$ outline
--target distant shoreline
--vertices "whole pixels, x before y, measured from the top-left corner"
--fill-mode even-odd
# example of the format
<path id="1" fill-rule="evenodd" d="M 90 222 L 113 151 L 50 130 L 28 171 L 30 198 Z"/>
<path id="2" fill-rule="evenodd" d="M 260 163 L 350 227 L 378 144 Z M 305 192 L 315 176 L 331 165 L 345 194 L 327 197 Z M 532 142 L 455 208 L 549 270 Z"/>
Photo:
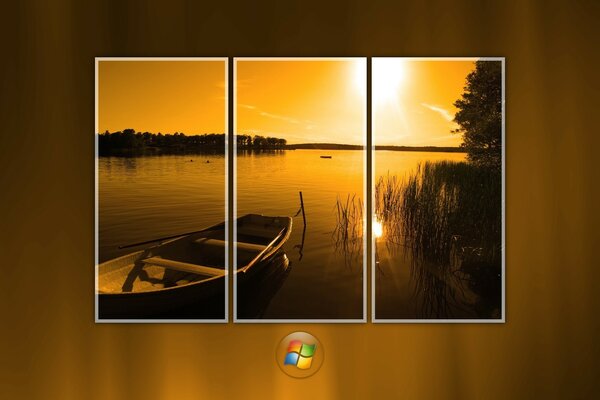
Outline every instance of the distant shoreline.
<path id="1" fill-rule="evenodd" d="M 220 146 L 207 146 L 189 145 L 187 146 L 163 146 L 165 147 L 152 146 L 140 148 L 118 148 L 110 149 L 100 148 L 98 156 L 130 156 L 161 155 L 183 155 L 190 154 L 223 155 L 225 152 L 225 148 Z M 259 153 L 266 152 L 277 152 L 301 150 L 345 151 L 352 150 L 364 150 L 365 146 L 357 145 L 331 144 L 315 143 L 316 144 L 306 143 L 308 144 L 287 145 L 281 148 L 248 148 L 238 147 L 236 152 L 255 152 Z M 466 153 L 465 149 L 459 147 L 415 146 L 375 146 L 376 151 L 420 152 L 461 153 Z"/>
<path id="2" fill-rule="evenodd" d="M 144 132 L 137 132 L 133 129 L 126 129 L 122 131 L 98 133 L 98 155 L 133 155 L 156 154 L 213 153 L 221 154 L 225 153 L 226 136 L 223 132 L 218 134 L 213 133 L 188 136 L 182 133 L 167 134 Z M 234 140 L 238 150 L 247 151 L 272 151 L 309 149 L 314 150 L 363 150 L 366 146 L 358 145 L 331 143 L 311 143 L 287 144 L 287 140 L 282 138 L 244 135 L 238 134 Z M 467 149 L 460 147 L 414 146 L 376 145 L 375 150 L 415 152 L 434 152 L 467 153 Z"/>
<path id="3" fill-rule="evenodd" d="M 438 152 L 461 153 L 467 153 L 466 149 L 459 147 L 420 146 L 401 146 L 380 145 L 375 146 L 375 150 L 394 151 L 419 152 Z M 285 146 L 284 150 L 306 150 L 304 149 L 313 150 L 363 150 L 366 146 L 358 145 L 339 144 L 327 143 L 306 143 L 302 144 L 290 144 Z"/>

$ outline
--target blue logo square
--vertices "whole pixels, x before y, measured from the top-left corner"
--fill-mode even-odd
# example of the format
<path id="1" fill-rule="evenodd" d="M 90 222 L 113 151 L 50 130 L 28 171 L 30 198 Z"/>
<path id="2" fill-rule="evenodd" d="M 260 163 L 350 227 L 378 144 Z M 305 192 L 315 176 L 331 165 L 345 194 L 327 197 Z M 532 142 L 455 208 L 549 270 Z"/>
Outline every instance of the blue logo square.
<path id="1" fill-rule="evenodd" d="M 300 354 L 291 352 L 287 354 L 284 361 L 284 365 L 297 365 L 299 355 Z"/>

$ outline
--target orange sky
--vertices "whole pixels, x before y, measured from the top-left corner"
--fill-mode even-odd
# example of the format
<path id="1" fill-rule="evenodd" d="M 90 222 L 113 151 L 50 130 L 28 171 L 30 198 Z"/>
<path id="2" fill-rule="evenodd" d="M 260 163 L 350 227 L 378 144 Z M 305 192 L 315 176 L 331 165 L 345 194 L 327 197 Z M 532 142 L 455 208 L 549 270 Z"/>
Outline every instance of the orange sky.
<path id="1" fill-rule="evenodd" d="M 98 129 L 100 133 L 107 130 L 111 132 L 131 128 L 140 131 L 168 133 L 181 132 L 189 135 L 207 133 L 225 133 L 226 110 L 225 73 L 226 61 L 171 61 L 98 61 Z"/>
<path id="2" fill-rule="evenodd" d="M 461 142 L 461 135 L 449 132 L 457 127 L 452 121 L 457 110 L 452 104 L 462 95 L 466 77 L 474 68 L 474 61 L 451 60 L 447 61 L 425 61 L 391 58 L 372 58 L 373 86 L 373 143 L 377 145 L 436 146 L 458 146 Z"/>
<path id="3" fill-rule="evenodd" d="M 334 60 L 237 60 L 237 133 L 281 137 L 292 143 L 321 142 L 356 144 L 365 144 L 365 91 L 366 59 L 359 58 Z M 225 132 L 225 61 L 166 61 L 99 61 L 98 82 L 99 93 L 98 128 L 100 132 L 132 128 L 139 131 L 192 134 Z M 456 111 L 453 104 L 461 95 L 467 74 L 474 69 L 474 61 L 426 61 L 392 58 L 373 58 L 373 142 L 378 145 L 437 146 L 458 146 L 461 142 L 461 136 L 449 132 L 456 127 L 452 120 Z"/>
<path id="4" fill-rule="evenodd" d="M 278 137 L 287 139 L 289 143 L 325 142 L 332 143 L 364 144 L 366 123 L 365 114 L 366 60 L 361 58 L 334 61 L 296 60 L 279 61 L 267 60 L 237 60 L 237 133 Z"/>

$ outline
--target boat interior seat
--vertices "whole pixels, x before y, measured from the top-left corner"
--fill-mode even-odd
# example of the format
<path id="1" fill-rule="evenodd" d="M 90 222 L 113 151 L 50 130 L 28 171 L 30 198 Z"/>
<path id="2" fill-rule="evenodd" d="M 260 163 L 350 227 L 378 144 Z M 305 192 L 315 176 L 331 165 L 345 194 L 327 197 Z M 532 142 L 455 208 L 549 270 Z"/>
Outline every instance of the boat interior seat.
<path id="1" fill-rule="evenodd" d="M 239 250 L 253 252 L 260 252 L 264 250 L 268 246 L 253 243 L 241 242 L 234 242 L 237 249 Z M 207 246 L 225 248 L 226 242 L 221 240 L 208 238 L 201 238 L 194 241 L 195 244 L 202 246 Z"/>
<path id="2" fill-rule="evenodd" d="M 280 227 L 273 225 L 264 228 L 260 228 L 253 226 L 242 226 L 238 228 L 237 232 L 241 235 L 245 235 L 258 237 L 263 238 L 273 238 L 275 234 L 277 234 L 284 227 Z"/>
<path id="3" fill-rule="evenodd" d="M 221 269 L 194 264 L 174 260 L 166 259 L 156 256 L 142 260 L 143 263 L 147 265 L 154 265 L 170 269 L 184 272 L 213 277 L 214 276 L 223 276 L 227 273 L 225 270 Z"/>

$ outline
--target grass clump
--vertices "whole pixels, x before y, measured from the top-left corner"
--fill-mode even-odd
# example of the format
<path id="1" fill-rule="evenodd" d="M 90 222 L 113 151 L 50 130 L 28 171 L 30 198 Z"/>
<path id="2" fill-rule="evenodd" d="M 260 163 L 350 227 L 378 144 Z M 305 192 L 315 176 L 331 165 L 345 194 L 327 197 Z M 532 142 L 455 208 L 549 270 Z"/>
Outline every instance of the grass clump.
<path id="1" fill-rule="evenodd" d="M 443 265 L 455 264 L 457 260 L 475 259 L 479 262 L 499 265 L 501 254 L 501 173 L 497 170 L 462 162 L 441 161 L 420 163 L 415 171 L 402 180 L 390 175 L 380 177 L 375 186 L 375 216 L 383 223 L 385 240 L 404 245 L 413 249 L 413 254 L 417 257 Z"/>
<path id="2" fill-rule="evenodd" d="M 338 197 L 334 208 L 336 216 L 336 224 L 333 233 L 334 240 L 336 248 L 350 254 L 359 254 L 362 248 L 363 234 L 363 218 L 364 212 L 362 199 L 354 194 L 348 195 L 344 201 Z"/>

